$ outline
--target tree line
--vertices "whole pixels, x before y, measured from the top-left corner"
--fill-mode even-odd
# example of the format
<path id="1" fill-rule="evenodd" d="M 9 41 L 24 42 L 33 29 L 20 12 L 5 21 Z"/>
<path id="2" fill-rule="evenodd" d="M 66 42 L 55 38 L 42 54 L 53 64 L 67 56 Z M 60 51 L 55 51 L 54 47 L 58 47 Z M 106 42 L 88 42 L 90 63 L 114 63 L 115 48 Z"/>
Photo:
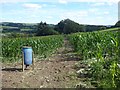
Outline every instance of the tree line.
<path id="1" fill-rule="evenodd" d="M 63 34 L 69 34 L 79 32 L 89 32 L 103 30 L 108 28 L 119 27 L 120 27 L 120 21 L 119 21 L 114 25 L 112 26 L 108 25 L 110 26 L 96 25 L 88 25 L 80 24 L 69 19 L 64 19 L 66 20 L 61 20 L 58 24 L 54 25 L 55 24 L 47 24 L 46 22 L 42 22 L 42 21 L 39 23 L 32 24 L 22 23 L 18 23 L 6 22 L 0 23 L 0 27 L 1 25 L 3 29 L 2 30 L 3 33 L 6 32 L 4 33 L 9 32 L 14 33 L 14 32 L 26 34 L 30 34 L 30 35 L 32 34 L 38 36 L 54 35 Z M 22 31 L 24 28 L 24 30 L 26 29 L 27 31 Z"/>
<path id="2" fill-rule="evenodd" d="M 38 23 L 37 27 L 37 31 L 36 35 L 41 36 L 48 35 L 63 34 L 67 34 L 79 32 L 89 32 L 93 31 L 102 30 L 108 28 L 105 26 L 91 25 L 85 25 L 79 24 L 69 19 L 64 19 L 66 20 L 62 20 L 56 25 L 50 25 L 45 22 L 42 22 Z"/>

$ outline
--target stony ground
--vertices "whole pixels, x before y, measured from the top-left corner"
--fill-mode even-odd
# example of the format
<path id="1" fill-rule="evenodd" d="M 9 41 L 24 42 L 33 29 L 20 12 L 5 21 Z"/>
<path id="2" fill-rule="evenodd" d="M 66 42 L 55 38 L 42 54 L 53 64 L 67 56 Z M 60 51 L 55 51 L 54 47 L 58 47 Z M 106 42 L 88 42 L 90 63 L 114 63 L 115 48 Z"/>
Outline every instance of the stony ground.
<path id="1" fill-rule="evenodd" d="M 73 50 L 71 46 L 68 41 L 68 40 L 65 39 L 64 42 L 64 46 L 62 48 L 58 49 L 58 51 L 50 57 L 44 60 L 37 60 L 39 59 L 35 58 L 35 68 L 33 71 L 30 65 L 28 68 L 28 69 L 23 72 L 22 71 L 21 69 L 22 67 L 21 63 L 7 64 L 3 64 L 2 67 L 2 87 L 5 88 L 39 88 L 60 88 L 75 87 L 80 81 L 80 77 L 79 79 L 76 75 L 76 71 L 74 67 L 75 66 L 75 62 L 76 64 L 80 58 L 73 53 Z"/>
<path id="2" fill-rule="evenodd" d="M 35 57 L 34 56 L 35 63 L 35 67 L 33 71 L 32 66 L 29 66 L 26 70 L 22 71 L 22 62 L 18 62 L 10 64 L 9 62 L 8 64 L 6 63 L 2 64 L 2 88 L 72 88 L 76 87 L 81 88 L 94 88 L 91 84 L 89 80 L 88 81 L 89 77 L 86 73 L 87 68 L 88 69 L 87 65 L 84 64 L 86 63 L 82 63 L 80 56 L 73 52 L 73 49 L 69 43 L 69 41 L 65 38 L 63 47 L 59 48 L 56 52 L 49 57 L 44 59 L 39 59 Z"/>

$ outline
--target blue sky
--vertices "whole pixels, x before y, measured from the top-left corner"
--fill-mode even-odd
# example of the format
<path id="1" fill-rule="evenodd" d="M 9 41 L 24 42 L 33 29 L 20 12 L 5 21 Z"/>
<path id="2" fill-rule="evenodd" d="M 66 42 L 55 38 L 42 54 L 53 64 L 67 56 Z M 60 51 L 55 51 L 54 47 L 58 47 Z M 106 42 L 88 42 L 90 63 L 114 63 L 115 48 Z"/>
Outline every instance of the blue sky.
<path id="1" fill-rule="evenodd" d="M 57 24 L 60 20 L 64 20 L 64 19 L 68 18 L 77 22 L 81 24 L 86 24 L 103 25 L 114 25 L 118 20 L 118 4 L 117 0 L 110 2 L 105 1 L 107 2 L 101 0 L 101 2 L 97 2 L 93 1 L 93 2 L 89 0 L 89 2 L 84 0 L 84 2 L 79 0 L 28 0 L 2 0 L 0 3 L 1 8 L 1 12 L 2 18 L 1 17 L 2 22 L 14 22 L 31 23 L 38 23 L 41 21 L 46 22 L 52 24 Z"/>

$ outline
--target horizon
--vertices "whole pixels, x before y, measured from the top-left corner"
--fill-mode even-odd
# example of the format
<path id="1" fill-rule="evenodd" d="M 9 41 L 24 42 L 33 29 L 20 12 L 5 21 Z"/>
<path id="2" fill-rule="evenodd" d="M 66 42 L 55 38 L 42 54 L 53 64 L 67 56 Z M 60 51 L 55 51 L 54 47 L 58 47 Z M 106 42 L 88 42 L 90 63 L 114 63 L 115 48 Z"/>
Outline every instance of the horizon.
<path id="1" fill-rule="evenodd" d="M 4 22 L 22 23 L 36 23 L 45 22 L 48 24 L 56 24 L 60 22 L 60 21 L 68 18 L 71 20 L 76 22 L 80 24 L 93 25 L 115 25 L 117 22 L 119 17 L 118 16 L 118 3 L 114 2 L 94 2 L 79 2 L 75 0 L 74 2 L 71 0 L 72 1 L 64 0 L 55 0 L 59 2 L 51 2 L 47 0 L 43 2 L 42 0 L 41 0 L 37 2 L 33 2 L 35 1 L 31 0 L 27 2 L 22 1 L 18 0 L 10 0 L 12 1 L 4 0 L 7 2 L 4 2 L 0 3 L 2 11 L 2 16 L 1 21 Z"/>
<path id="2" fill-rule="evenodd" d="M 34 22 L 34 23 L 28 22 L 28 23 L 25 22 L 9 22 L 10 21 L 0 22 L 0 23 L 21 23 L 21 24 L 37 24 L 41 22 L 45 23 L 42 21 L 36 23 Z M 77 22 L 78 24 L 80 24 L 80 25 L 98 25 L 98 24 L 82 24 L 82 23 L 79 23 Z M 109 25 L 100 25 L 100 26 L 109 26 L 110 25 L 111 26 L 115 25 L 117 22 L 115 24 L 112 25 L 112 24 L 111 25 L 109 24 Z M 48 23 L 45 21 L 47 24 L 57 25 L 60 21 L 57 23 L 56 24 Z M 75 23 L 76 21 L 74 21 Z M 65 20 L 65 19 L 64 19 Z M 73 20 L 72 21 L 73 21 Z"/>

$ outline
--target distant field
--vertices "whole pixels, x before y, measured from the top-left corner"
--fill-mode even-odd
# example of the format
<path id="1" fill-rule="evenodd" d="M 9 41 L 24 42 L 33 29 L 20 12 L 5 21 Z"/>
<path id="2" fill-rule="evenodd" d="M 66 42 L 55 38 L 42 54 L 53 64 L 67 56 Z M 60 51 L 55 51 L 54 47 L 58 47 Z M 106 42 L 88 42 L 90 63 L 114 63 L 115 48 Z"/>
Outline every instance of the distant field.
<path id="1" fill-rule="evenodd" d="M 0 26 L 0 28 L 18 28 L 18 27 L 6 26 Z"/>
<path id="2" fill-rule="evenodd" d="M 100 30 L 103 31 L 116 31 L 120 30 L 120 28 L 109 28 L 111 29 Z"/>
<path id="3" fill-rule="evenodd" d="M 32 31 L 34 29 L 21 29 L 21 31 Z"/>

